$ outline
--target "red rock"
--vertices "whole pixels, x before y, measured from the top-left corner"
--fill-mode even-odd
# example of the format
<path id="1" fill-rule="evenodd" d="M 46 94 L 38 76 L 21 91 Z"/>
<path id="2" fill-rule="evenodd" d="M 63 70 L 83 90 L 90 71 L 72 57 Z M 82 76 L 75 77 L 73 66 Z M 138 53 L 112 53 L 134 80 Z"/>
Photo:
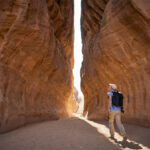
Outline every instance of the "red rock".
<path id="1" fill-rule="evenodd" d="M 150 126 L 150 91 L 149 93 L 150 85 L 150 24 L 149 20 L 150 14 L 150 0 L 130 0 L 111 0 L 108 2 L 101 0 L 86 1 L 82 0 L 82 13 L 81 24 L 82 28 L 83 50 L 84 59 L 81 71 L 82 85 L 82 90 L 85 99 L 84 114 L 88 113 L 88 119 L 96 119 L 105 118 L 107 114 L 108 101 L 107 96 L 107 89 L 109 83 L 116 83 L 118 86 L 120 91 L 122 91 L 124 95 L 124 103 L 125 113 L 122 118 L 127 122 Z"/>
<path id="2" fill-rule="evenodd" d="M 17 0 L 19 1 L 7 0 L 4 1 L 0 0 L 0 132 L 11 130 L 27 123 L 32 122 L 49 119 L 57 119 L 71 116 L 72 111 L 72 107 L 73 83 L 72 69 L 73 67 L 73 1 L 71 0 L 62 1 L 54 0 L 35 0 Z"/>

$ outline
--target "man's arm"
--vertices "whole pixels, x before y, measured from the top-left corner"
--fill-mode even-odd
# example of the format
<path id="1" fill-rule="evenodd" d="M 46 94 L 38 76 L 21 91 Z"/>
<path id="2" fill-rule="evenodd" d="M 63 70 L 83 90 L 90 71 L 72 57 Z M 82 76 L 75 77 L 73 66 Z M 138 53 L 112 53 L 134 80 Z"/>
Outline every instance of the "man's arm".
<path id="1" fill-rule="evenodd" d="M 112 104 L 112 97 L 113 96 L 109 95 L 108 106 L 108 112 L 110 112 L 110 108 Z"/>

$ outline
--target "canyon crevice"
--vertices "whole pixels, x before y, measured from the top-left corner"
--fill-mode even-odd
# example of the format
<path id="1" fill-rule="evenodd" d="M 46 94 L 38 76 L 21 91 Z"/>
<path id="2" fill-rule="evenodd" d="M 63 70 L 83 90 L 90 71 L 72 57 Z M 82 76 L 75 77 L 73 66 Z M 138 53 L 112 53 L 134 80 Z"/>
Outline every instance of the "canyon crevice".
<path id="1" fill-rule="evenodd" d="M 83 49 L 82 49 L 84 57 L 81 72 L 81 81 L 82 91 L 84 95 L 85 102 L 84 111 L 84 115 L 88 114 L 88 119 L 103 119 L 107 117 L 108 103 L 107 91 L 109 83 L 115 83 L 118 85 L 119 91 L 122 91 L 124 95 L 124 106 L 125 112 L 123 116 L 123 120 L 127 122 L 150 126 L 150 91 L 149 93 L 150 85 L 150 0 L 91 0 L 82 0 L 82 10 L 81 25 L 82 33 Z"/>
<path id="2" fill-rule="evenodd" d="M 45 120 L 53 120 L 66 118 L 70 117 L 77 107 L 76 102 L 73 97 L 73 77 L 72 73 L 73 65 L 73 45 L 74 41 L 73 8 L 73 0 L 67 0 L 63 1 L 59 0 L 29 0 L 0 0 L 0 132 L 6 132 L 29 123 Z M 85 103 L 84 108 L 84 115 L 88 114 L 88 119 L 102 119 L 106 118 L 108 105 L 107 90 L 109 83 L 116 83 L 124 95 L 124 104 L 125 114 L 122 116 L 124 121 L 141 125 L 150 126 L 150 59 L 150 4 L 149 0 L 82 0 L 81 26 L 83 49 L 83 61 L 81 71 L 81 85 L 84 96 Z"/>

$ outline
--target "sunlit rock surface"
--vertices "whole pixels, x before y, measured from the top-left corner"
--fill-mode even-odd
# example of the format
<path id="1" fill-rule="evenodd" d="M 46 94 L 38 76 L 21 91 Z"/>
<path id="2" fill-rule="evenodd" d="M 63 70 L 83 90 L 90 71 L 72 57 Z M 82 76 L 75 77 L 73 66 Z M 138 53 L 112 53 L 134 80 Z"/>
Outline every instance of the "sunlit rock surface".
<path id="1" fill-rule="evenodd" d="M 106 118 L 107 114 L 108 106 L 107 91 L 109 83 L 115 83 L 118 85 L 119 91 L 122 91 L 124 95 L 124 104 L 125 114 L 123 115 L 123 119 L 128 122 L 135 123 L 147 126 L 150 126 L 150 0 L 108 0 L 110 1 L 102 0 L 82 0 L 82 11 L 81 26 L 82 30 L 83 50 L 84 58 L 81 71 L 82 85 L 82 90 L 84 94 L 85 101 L 84 110 L 84 115 L 88 114 L 88 119 L 95 119 Z"/>
<path id="2" fill-rule="evenodd" d="M 66 1 L 53 0 L 0 0 L 0 132 L 7 131 L 15 128 L 27 123 L 32 122 L 49 119 L 57 119 L 67 117 L 69 117 L 72 112 L 73 76 L 72 78 L 73 56 L 73 0 L 64 0 Z"/>

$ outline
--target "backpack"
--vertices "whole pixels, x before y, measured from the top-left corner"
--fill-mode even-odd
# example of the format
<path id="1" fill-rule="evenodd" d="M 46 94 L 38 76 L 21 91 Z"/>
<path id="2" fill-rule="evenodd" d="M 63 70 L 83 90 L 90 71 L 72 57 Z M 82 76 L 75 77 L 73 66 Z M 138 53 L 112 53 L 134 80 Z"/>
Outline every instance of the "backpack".
<path id="1" fill-rule="evenodd" d="M 115 91 L 114 93 L 113 91 L 112 101 L 112 105 L 119 107 L 122 107 L 123 109 L 123 94 L 117 91 Z"/>

